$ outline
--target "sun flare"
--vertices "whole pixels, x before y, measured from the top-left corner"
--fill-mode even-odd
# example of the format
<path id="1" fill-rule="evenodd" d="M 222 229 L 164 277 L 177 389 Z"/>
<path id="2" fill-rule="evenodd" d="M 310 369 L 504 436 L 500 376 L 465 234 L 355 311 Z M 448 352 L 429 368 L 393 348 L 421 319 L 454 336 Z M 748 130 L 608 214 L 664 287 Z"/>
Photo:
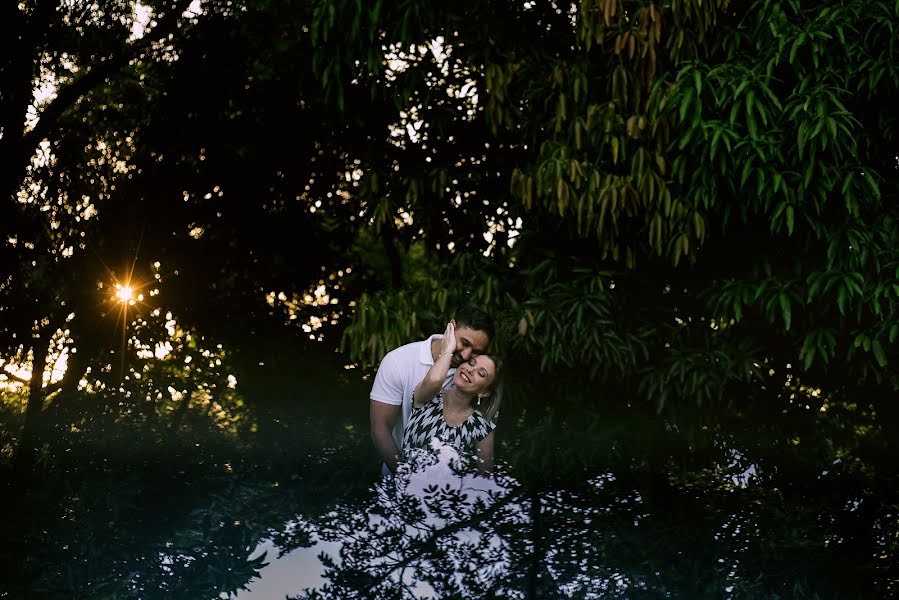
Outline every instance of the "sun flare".
<path id="1" fill-rule="evenodd" d="M 115 295 L 118 300 L 124 303 L 132 302 L 134 298 L 134 290 L 129 286 L 122 286 L 116 283 L 116 290 Z"/>

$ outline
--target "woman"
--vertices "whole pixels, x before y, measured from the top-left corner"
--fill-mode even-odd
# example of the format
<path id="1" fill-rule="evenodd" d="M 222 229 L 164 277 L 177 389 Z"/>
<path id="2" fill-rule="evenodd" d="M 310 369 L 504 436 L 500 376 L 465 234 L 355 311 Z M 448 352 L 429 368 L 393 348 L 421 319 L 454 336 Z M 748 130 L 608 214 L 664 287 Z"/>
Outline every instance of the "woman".
<path id="1" fill-rule="evenodd" d="M 479 471 L 489 472 L 493 469 L 495 419 L 501 400 L 501 361 L 488 355 L 480 355 L 458 365 L 449 388 L 441 389 L 448 372 L 452 355 L 456 347 L 455 324 L 452 320 L 447 326 L 437 360 L 414 390 L 412 413 L 404 431 L 403 444 L 404 455 L 414 448 L 429 448 L 431 439 L 435 437 L 463 452 L 476 453 Z"/>

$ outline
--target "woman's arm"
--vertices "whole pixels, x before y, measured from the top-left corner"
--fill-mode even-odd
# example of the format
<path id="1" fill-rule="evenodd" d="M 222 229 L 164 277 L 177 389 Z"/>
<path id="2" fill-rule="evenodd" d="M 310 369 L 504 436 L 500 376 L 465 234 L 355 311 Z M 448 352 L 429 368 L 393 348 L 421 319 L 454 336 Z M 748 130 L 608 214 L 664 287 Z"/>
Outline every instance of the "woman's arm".
<path id="1" fill-rule="evenodd" d="M 476 451 L 477 459 L 477 465 L 478 471 L 484 474 L 492 473 L 494 464 L 494 429 L 484 438 L 478 442 Z"/>
<path id="2" fill-rule="evenodd" d="M 436 360 L 423 379 L 416 387 L 414 391 L 414 406 L 420 406 L 430 401 L 441 389 L 445 381 L 451 363 L 452 355 L 456 348 L 456 341 L 454 329 L 454 322 L 450 321 L 447 326 L 441 345 L 440 352 Z"/>

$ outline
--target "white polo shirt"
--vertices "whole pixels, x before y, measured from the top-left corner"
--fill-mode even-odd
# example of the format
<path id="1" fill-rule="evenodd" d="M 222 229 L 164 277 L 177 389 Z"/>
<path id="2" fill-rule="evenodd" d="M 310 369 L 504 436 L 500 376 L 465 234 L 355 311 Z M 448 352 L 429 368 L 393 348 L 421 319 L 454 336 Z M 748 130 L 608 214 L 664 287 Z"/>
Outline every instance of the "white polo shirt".
<path id="1" fill-rule="evenodd" d="M 415 387 L 422 381 L 434 362 L 431 351 L 431 340 L 443 340 L 443 334 L 435 334 L 425 340 L 404 345 L 387 353 L 381 362 L 376 374 L 370 396 L 371 400 L 393 405 L 402 405 L 402 419 L 397 422 L 392 433 L 398 447 L 402 452 L 402 441 L 404 428 L 410 416 L 412 407 L 412 397 Z M 451 383 L 455 368 L 450 368 L 443 386 L 445 388 Z"/>

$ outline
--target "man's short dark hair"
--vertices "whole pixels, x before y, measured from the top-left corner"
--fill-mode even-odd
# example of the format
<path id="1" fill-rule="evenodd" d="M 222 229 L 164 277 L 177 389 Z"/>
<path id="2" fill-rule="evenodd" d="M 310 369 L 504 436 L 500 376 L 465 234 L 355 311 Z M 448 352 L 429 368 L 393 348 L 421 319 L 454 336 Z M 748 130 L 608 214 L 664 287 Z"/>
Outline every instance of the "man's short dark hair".
<path id="1" fill-rule="evenodd" d="M 491 340 L 494 336 L 494 325 L 493 318 L 483 310 L 475 306 L 469 306 L 458 310 L 455 314 L 456 327 L 468 327 L 474 330 L 484 332 Z"/>

